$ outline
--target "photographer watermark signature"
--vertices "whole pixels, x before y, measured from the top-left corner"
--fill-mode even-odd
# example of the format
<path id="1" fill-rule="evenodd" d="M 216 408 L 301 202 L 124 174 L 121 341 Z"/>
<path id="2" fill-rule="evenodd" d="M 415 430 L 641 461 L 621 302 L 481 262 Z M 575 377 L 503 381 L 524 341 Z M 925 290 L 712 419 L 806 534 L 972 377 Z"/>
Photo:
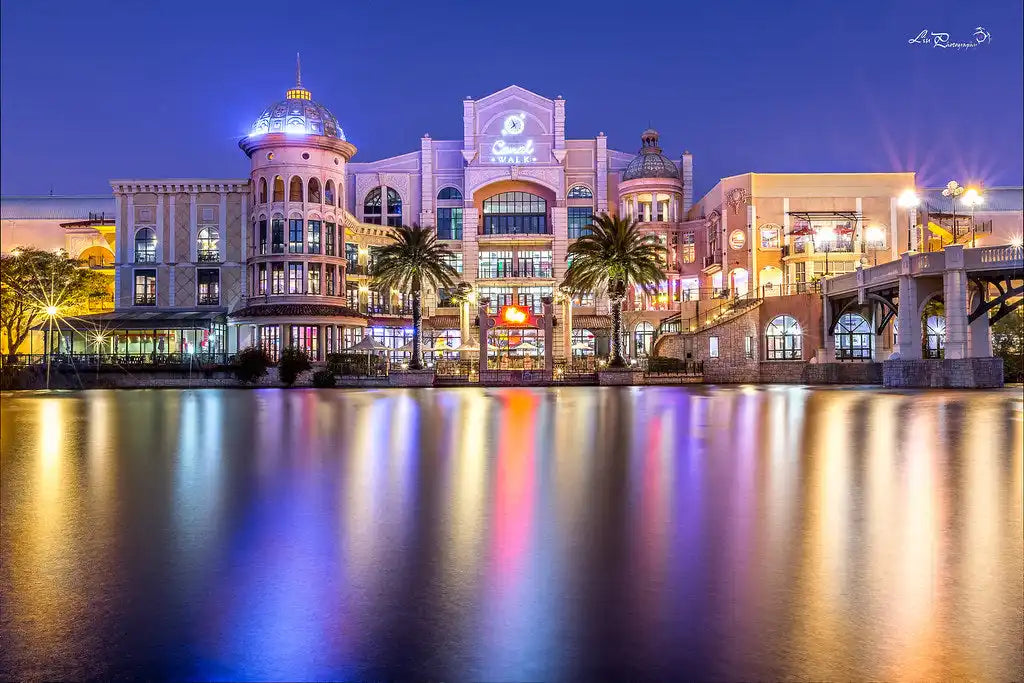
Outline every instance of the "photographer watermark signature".
<path id="1" fill-rule="evenodd" d="M 983 27 L 979 26 L 974 29 L 972 40 L 956 41 L 950 41 L 950 33 L 940 32 L 932 32 L 926 29 L 921 31 L 907 42 L 910 44 L 930 45 L 935 48 L 963 50 L 975 48 L 991 43 L 991 34 Z"/>

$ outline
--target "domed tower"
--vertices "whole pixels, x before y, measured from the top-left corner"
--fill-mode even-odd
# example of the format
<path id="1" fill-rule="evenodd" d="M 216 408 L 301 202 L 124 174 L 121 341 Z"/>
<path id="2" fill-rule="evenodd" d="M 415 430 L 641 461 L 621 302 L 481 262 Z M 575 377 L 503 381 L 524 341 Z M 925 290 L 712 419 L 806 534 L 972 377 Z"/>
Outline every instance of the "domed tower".
<path id="1" fill-rule="evenodd" d="M 286 91 L 284 99 L 268 106 L 253 123 L 250 133 L 238 143 L 251 160 L 252 213 L 247 244 L 248 291 L 246 305 L 231 317 L 239 323 L 249 325 L 251 343 L 263 345 L 273 356 L 288 346 L 303 348 L 315 359 L 339 348 L 341 326 L 365 326 L 365 318 L 345 306 L 345 210 L 346 164 L 356 151 L 331 111 L 312 99 L 311 92 L 302 85 L 300 68 L 297 60 L 296 86 Z"/>
<path id="2" fill-rule="evenodd" d="M 679 171 L 674 162 L 663 154 L 659 144 L 659 133 L 653 129 L 647 129 L 641 135 L 642 145 L 637 156 L 631 161 L 623 172 L 621 181 L 618 187 L 620 210 L 620 215 L 633 217 L 642 222 L 675 223 L 683 220 L 682 209 L 683 189 Z"/>

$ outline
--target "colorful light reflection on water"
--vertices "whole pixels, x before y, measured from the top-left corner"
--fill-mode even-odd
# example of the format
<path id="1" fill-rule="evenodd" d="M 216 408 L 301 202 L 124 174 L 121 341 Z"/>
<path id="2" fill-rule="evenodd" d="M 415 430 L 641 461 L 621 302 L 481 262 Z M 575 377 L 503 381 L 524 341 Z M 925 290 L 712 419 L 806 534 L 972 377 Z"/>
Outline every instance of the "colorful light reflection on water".
<path id="1" fill-rule="evenodd" d="M 666 387 L 391 391 L 134 391 L 2 396 L 0 677 L 55 679 L 120 676 L 189 679 L 433 678 L 438 679 L 718 678 L 731 679 L 1021 679 L 1024 608 L 1022 402 L 1019 391 L 900 393 L 852 389 Z"/>

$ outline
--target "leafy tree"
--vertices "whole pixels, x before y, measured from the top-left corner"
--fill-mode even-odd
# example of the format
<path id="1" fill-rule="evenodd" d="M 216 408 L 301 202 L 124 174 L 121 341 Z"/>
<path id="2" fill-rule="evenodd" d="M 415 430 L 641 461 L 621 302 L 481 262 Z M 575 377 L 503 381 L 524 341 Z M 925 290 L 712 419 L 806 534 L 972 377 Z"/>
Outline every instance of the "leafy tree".
<path id="1" fill-rule="evenodd" d="M 278 365 L 279 377 L 286 385 L 291 386 L 296 380 L 299 374 L 312 368 L 311 364 L 308 357 L 304 351 L 294 348 L 288 348 L 283 351 L 279 360 Z"/>
<path id="2" fill-rule="evenodd" d="M 453 286 L 458 277 L 458 272 L 444 259 L 453 253 L 443 244 L 438 242 L 432 228 L 423 228 L 414 224 L 394 228 L 390 236 L 392 242 L 380 248 L 371 272 L 374 287 L 380 291 L 394 290 L 411 294 L 413 314 L 413 350 L 409 368 L 413 370 L 423 369 L 421 345 L 422 310 L 421 300 L 423 287 L 428 286 L 435 290 Z"/>
<path id="3" fill-rule="evenodd" d="M 235 377 L 244 383 L 251 383 L 267 374 L 267 369 L 271 362 L 267 353 L 264 349 L 256 347 L 249 347 L 242 350 L 236 355 L 233 370 Z"/>
<path id="4" fill-rule="evenodd" d="M 109 297 L 110 277 L 84 267 L 84 263 L 67 255 L 63 250 L 52 252 L 28 247 L 0 257 L 0 327 L 8 355 L 13 355 L 27 338 L 33 326 L 47 319 L 51 307 L 57 317 L 67 318 L 87 313 L 90 299 Z"/>
<path id="5" fill-rule="evenodd" d="M 336 379 L 334 373 L 329 370 L 324 369 L 315 372 L 312 378 L 314 387 L 323 388 L 328 388 L 336 386 Z"/>
<path id="6" fill-rule="evenodd" d="M 641 233 L 636 222 L 622 219 L 605 212 L 594 217 L 589 227 L 590 232 L 577 239 L 568 249 L 567 259 L 570 263 L 561 287 L 574 295 L 605 290 L 611 300 L 612 328 L 610 367 L 625 367 L 625 362 L 622 353 L 622 302 L 630 285 L 637 285 L 650 294 L 655 293 L 658 284 L 666 278 L 663 268 L 666 258 L 666 249 L 660 245 L 656 236 Z"/>
<path id="7" fill-rule="evenodd" d="M 1004 376 L 1007 382 L 1024 382 L 1024 304 L 1020 304 L 1009 314 L 1004 316 L 992 326 L 991 330 L 994 355 L 1002 358 L 1004 362 Z"/>

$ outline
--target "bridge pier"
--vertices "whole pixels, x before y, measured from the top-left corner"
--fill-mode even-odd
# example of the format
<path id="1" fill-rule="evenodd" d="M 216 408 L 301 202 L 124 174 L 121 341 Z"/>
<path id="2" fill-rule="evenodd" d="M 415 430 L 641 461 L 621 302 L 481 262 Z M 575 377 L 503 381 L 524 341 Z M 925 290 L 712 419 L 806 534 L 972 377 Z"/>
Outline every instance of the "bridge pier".
<path id="1" fill-rule="evenodd" d="M 943 287 L 946 333 L 944 357 L 948 359 L 960 359 L 968 357 L 967 275 L 964 268 L 963 245 L 949 245 L 944 249 L 945 261 L 945 268 L 943 272 Z"/>
<path id="2" fill-rule="evenodd" d="M 898 349 L 901 360 L 917 360 L 922 359 L 922 333 L 919 307 L 917 282 L 912 274 L 911 253 L 903 253 L 901 257 L 901 265 L 898 286 L 898 295 L 899 299 L 897 312 L 898 326 Z"/>

